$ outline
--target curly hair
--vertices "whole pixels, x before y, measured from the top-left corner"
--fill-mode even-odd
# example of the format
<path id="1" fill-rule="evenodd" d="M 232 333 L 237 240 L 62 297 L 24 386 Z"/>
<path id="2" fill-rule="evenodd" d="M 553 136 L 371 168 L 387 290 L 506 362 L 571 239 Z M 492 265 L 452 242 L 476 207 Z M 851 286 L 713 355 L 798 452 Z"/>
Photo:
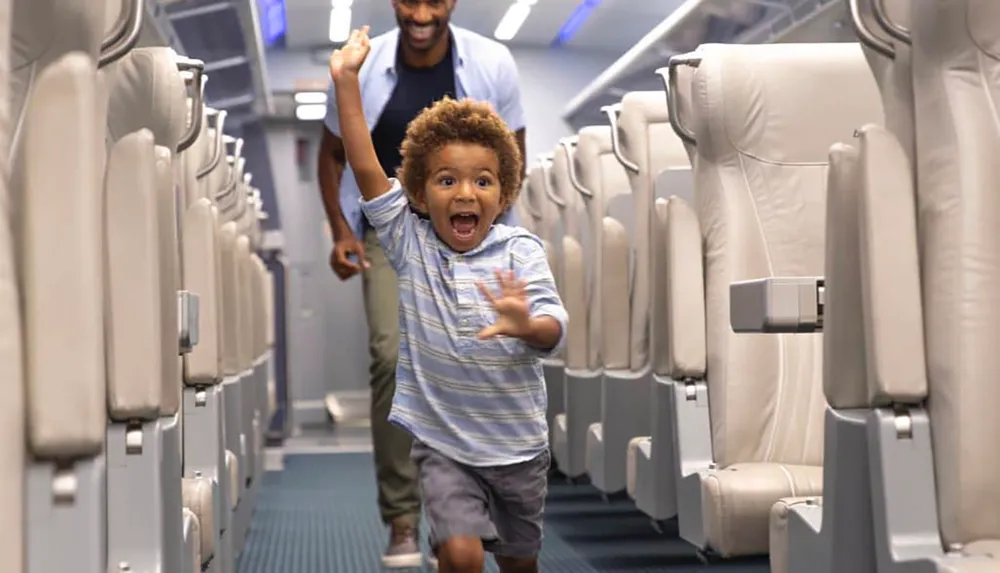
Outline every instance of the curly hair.
<path id="1" fill-rule="evenodd" d="M 463 143 L 480 145 L 495 152 L 499 163 L 500 200 L 503 205 L 511 205 L 516 201 L 521 185 L 523 160 L 515 135 L 489 104 L 469 99 L 455 100 L 447 97 L 425 109 L 409 124 L 401 149 L 402 163 L 396 174 L 412 200 L 416 199 L 415 194 L 423 195 L 429 176 L 429 157 L 450 143 Z"/>

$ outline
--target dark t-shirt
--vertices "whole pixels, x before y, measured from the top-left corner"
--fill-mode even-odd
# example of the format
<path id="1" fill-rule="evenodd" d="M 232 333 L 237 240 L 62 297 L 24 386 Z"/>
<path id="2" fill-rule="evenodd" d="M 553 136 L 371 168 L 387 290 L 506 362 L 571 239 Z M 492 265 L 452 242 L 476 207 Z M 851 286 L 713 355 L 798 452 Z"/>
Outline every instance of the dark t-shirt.
<path id="1" fill-rule="evenodd" d="M 395 177 L 402 160 L 400 150 L 409 123 L 424 109 L 447 96 L 455 98 L 456 89 L 453 51 L 449 47 L 443 60 L 434 66 L 423 68 L 410 67 L 403 60 L 401 53 L 397 50 L 396 63 L 397 82 L 393 92 L 372 133 L 373 144 L 379 161 L 388 177 Z"/>

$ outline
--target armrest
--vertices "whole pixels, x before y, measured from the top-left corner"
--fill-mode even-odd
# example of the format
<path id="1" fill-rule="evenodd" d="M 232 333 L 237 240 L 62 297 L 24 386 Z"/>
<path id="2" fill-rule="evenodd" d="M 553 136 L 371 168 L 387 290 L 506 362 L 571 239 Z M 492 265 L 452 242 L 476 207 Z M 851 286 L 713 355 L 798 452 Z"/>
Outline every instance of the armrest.
<path id="1" fill-rule="evenodd" d="M 730 317 L 733 330 L 738 333 L 805 333 L 822 331 L 824 296 L 824 277 L 771 277 L 730 283 Z"/>

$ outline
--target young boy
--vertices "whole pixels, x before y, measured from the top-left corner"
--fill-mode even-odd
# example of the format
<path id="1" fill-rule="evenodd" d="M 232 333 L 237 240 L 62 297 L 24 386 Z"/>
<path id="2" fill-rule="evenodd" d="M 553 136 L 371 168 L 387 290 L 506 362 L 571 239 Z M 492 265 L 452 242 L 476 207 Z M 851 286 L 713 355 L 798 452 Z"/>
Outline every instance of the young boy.
<path id="1" fill-rule="evenodd" d="M 424 111 L 410 124 L 402 148 L 403 163 L 397 179 L 388 179 L 379 165 L 362 109 L 358 73 L 369 50 L 367 27 L 353 32 L 345 45 L 331 55 L 330 63 L 345 151 L 363 197 L 362 207 L 399 278 L 400 344 L 396 391 L 389 419 L 414 435 L 412 456 L 419 468 L 419 480 L 433 548 L 444 573 L 481 573 L 486 550 L 494 554 L 503 573 L 536 573 L 549 460 L 545 412 L 547 404 L 540 359 L 561 346 L 568 322 L 540 241 L 524 229 L 495 224 L 496 217 L 515 200 L 520 187 L 522 161 L 515 138 L 488 104 L 447 99 Z M 411 202 L 429 218 L 419 218 L 408 209 Z"/>

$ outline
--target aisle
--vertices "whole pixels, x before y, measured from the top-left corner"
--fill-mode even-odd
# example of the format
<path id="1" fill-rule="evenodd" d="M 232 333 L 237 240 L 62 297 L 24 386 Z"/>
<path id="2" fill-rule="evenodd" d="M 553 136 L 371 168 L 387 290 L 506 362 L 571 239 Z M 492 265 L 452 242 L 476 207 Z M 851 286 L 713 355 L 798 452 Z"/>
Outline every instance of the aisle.
<path id="1" fill-rule="evenodd" d="M 248 541 L 238 568 L 238 573 L 382 573 L 379 558 L 386 539 L 375 508 L 374 474 L 370 453 L 286 455 L 284 472 L 267 474 Z M 546 536 L 541 565 L 541 573 L 688 573 L 718 571 L 733 573 L 768 573 L 766 564 L 731 564 L 708 567 L 698 561 L 690 547 L 674 536 L 656 534 L 649 526 L 648 520 L 624 500 L 605 504 L 590 486 L 570 486 L 559 483 L 551 486 L 546 521 Z M 496 573 L 495 565 L 491 562 L 487 570 Z"/>

